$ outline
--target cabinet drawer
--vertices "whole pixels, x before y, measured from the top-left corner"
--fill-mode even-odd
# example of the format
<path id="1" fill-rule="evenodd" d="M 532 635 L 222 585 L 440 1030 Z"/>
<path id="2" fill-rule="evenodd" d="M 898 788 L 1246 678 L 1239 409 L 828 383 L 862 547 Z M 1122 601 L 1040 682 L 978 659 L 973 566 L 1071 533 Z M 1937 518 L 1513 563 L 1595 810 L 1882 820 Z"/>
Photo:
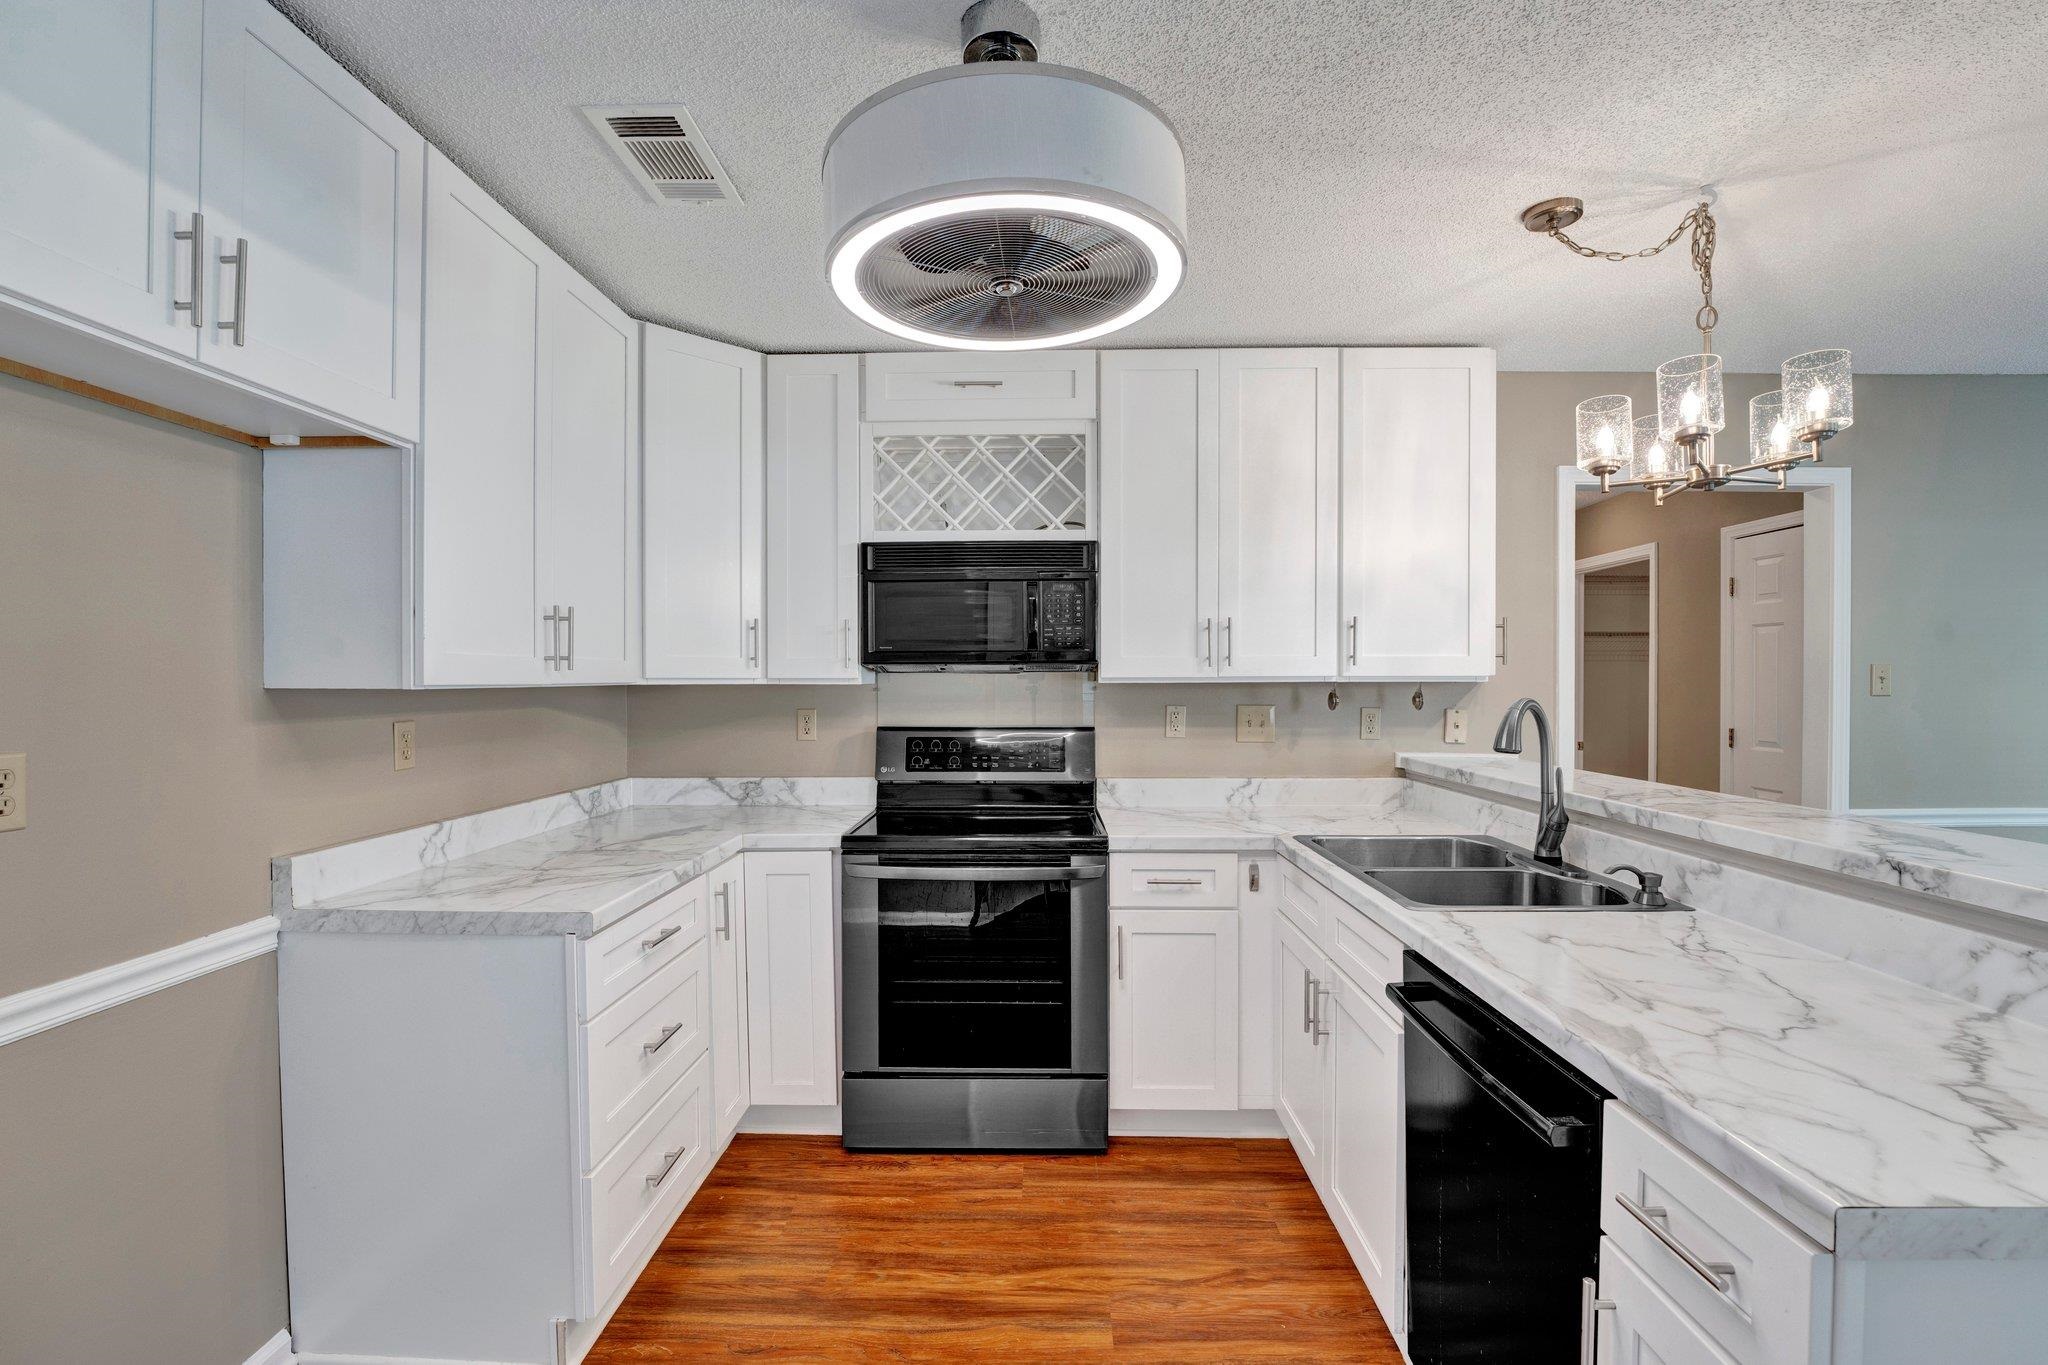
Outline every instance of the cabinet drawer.
<path id="1" fill-rule="evenodd" d="M 1171 906 L 1186 908 L 1235 908 L 1237 904 L 1237 854 L 1168 852 L 1117 854 L 1111 856 L 1111 904 L 1118 907 Z"/>
<path id="2" fill-rule="evenodd" d="M 588 1187 L 593 1303 L 604 1304 L 650 1242 L 662 1236 L 709 1165 L 710 1063 L 701 1057 L 662 1097 L 612 1154 L 586 1180 Z"/>
<path id="3" fill-rule="evenodd" d="M 1096 355 L 1090 351 L 964 357 L 956 353 L 875 354 L 865 357 L 863 384 L 864 415 L 871 421 L 977 418 L 1093 418 L 1096 414 Z"/>
<path id="4" fill-rule="evenodd" d="M 580 1019 L 589 1020 L 674 960 L 705 935 L 710 879 L 707 875 L 667 893 L 586 941 L 583 946 Z"/>
<path id="5" fill-rule="evenodd" d="M 1653 1285 L 1642 1269 L 1618 1251 L 1612 1240 L 1602 1238 L 1599 1254 L 1599 1295 L 1613 1306 L 1595 1317 L 1600 1344 L 1595 1359 L 1602 1365 L 1738 1365 L 1730 1356 L 1716 1347 L 1701 1328 Z"/>
<path id="6" fill-rule="evenodd" d="M 1383 989 L 1386 984 L 1401 981 L 1403 945 L 1400 940 L 1351 905 L 1328 898 L 1326 905 L 1334 904 L 1329 914 L 1328 943 L 1331 962 L 1367 990 L 1367 994 L 1384 1010 L 1388 1003 Z"/>
<path id="7" fill-rule="evenodd" d="M 1283 863 L 1280 869 L 1279 905 L 1283 914 L 1290 920 L 1320 948 L 1326 944 L 1327 927 L 1340 905 L 1338 899 L 1297 868 Z"/>
<path id="8" fill-rule="evenodd" d="M 582 1027 L 588 1104 L 588 1167 L 598 1165 L 666 1090 L 709 1046 L 709 941 L 701 939 Z"/>
<path id="9" fill-rule="evenodd" d="M 1724 1352 L 1748 1365 L 1803 1365 L 1826 1356 L 1832 1268 L 1830 1255 L 1625 1107 L 1610 1101 L 1603 1111 L 1601 1229 L 1652 1284 L 1704 1330 Z"/>

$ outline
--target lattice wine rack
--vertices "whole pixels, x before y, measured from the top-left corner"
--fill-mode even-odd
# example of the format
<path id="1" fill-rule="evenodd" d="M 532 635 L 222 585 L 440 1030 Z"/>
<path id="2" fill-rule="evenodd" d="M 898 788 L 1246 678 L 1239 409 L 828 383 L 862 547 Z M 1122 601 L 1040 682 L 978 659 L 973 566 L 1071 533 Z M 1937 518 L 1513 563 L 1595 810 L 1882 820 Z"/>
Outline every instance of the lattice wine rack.
<path id="1" fill-rule="evenodd" d="M 1074 532 L 1088 529 L 1089 437 L 1079 432 L 925 433 L 876 433 L 872 436 L 873 523 L 876 533 L 970 534 L 1000 532 Z"/>

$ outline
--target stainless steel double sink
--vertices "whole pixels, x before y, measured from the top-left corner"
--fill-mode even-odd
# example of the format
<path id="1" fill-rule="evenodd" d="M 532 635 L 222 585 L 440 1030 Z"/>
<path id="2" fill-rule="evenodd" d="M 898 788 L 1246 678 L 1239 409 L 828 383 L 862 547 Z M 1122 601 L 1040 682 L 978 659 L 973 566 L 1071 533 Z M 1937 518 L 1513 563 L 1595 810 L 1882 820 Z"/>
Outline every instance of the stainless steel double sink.
<path id="1" fill-rule="evenodd" d="M 1400 904 L 1413 908 L 1588 910 L 1636 908 L 1633 892 L 1622 885 L 1572 865 L 1549 866 L 1501 840 L 1483 836 L 1345 836 L 1301 835 L 1299 840 Z"/>

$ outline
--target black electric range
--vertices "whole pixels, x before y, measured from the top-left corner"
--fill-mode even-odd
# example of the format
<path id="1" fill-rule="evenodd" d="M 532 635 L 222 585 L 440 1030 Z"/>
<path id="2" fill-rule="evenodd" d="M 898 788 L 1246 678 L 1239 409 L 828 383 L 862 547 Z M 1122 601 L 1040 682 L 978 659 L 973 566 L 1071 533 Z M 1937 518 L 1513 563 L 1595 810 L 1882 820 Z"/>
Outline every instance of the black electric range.
<path id="1" fill-rule="evenodd" d="M 877 732 L 877 810 L 842 839 L 843 1143 L 854 1150 L 1102 1150 L 1106 1149 L 1108 996 L 1107 835 L 1094 804 L 1094 732 L 1066 727 L 884 728 Z"/>

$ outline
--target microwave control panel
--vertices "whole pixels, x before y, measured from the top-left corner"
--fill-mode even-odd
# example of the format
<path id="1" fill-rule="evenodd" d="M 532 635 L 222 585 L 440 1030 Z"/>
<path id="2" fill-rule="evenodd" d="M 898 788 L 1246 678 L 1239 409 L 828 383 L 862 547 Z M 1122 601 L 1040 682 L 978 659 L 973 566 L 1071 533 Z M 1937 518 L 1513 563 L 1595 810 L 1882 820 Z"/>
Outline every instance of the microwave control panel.
<path id="1" fill-rule="evenodd" d="M 1039 610 L 1039 647 L 1043 649 L 1082 649 L 1088 646 L 1087 591 L 1084 583 L 1049 581 L 1038 584 Z"/>

